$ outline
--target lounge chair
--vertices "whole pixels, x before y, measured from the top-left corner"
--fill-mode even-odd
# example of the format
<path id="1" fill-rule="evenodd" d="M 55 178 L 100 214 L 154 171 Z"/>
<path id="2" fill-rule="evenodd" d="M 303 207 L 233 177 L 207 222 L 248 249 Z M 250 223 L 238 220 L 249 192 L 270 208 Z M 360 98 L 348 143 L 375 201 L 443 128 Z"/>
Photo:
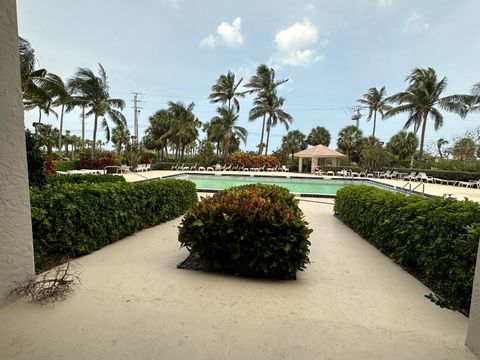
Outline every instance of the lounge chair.
<path id="1" fill-rule="evenodd" d="M 284 165 L 282 165 L 281 170 L 283 172 L 289 172 L 289 169 Z"/>
<path id="2" fill-rule="evenodd" d="M 390 177 L 392 172 L 389 170 L 384 173 L 379 174 L 379 178 L 385 178 L 385 179 L 389 177 L 389 175 Z"/>
<path id="3" fill-rule="evenodd" d="M 468 188 L 471 187 L 477 186 L 478 189 L 480 182 L 480 181 L 470 180 L 469 182 L 459 181 L 458 181 L 456 185 L 459 186 Z"/>
<path id="4" fill-rule="evenodd" d="M 392 172 L 388 175 L 386 175 L 386 178 L 391 179 L 396 179 L 398 176 L 398 171 L 394 171 Z"/>
<path id="5" fill-rule="evenodd" d="M 334 171 L 330 170 L 331 171 L 327 171 L 327 176 L 334 176 L 335 175 Z"/>
<path id="6" fill-rule="evenodd" d="M 409 181 L 413 181 L 414 180 L 416 176 L 416 172 L 411 172 L 410 174 L 405 176 L 404 179 L 405 180 Z"/>
<path id="7" fill-rule="evenodd" d="M 133 170 L 133 171 L 138 172 L 142 172 L 146 171 L 146 164 L 138 164 Z"/>
<path id="8" fill-rule="evenodd" d="M 415 178 L 417 181 L 424 182 L 434 182 L 434 178 L 430 176 L 430 177 L 424 172 L 419 172 Z"/>
<path id="9" fill-rule="evenodd" d="M 199 166 L 198 169 L 198 171 L 205 171 L 206 170 L 204 166 Z"/>
<path id="10" fill-rule="evenodd" d="M 174 171 L 175 169 L 175 171 L 179 169 L 178 168 L 179 164 L 178 163 L 170 168 L 172 169 L 170 170 Z"/>
<path id="11" fill-rule="evenodd" d="M 190 167 L 189 170 L 192 171 L 196 171 L 197 169 L 197 164 L 195 164 L 195 165 Z"/>

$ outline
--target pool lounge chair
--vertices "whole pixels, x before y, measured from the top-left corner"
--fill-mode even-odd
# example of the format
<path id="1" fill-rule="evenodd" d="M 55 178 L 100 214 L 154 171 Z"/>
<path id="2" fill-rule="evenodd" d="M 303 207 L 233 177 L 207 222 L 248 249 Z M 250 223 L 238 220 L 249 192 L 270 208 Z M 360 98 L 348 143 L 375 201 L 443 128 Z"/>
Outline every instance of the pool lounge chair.
<path id="1" fill-rule="evenodd" d="M 178 163 L 170 168 L 172 169 L 171 170 L 173 171 L 176 170 L 174 171 L 178 170 L 179 164 Z"/>
<path id="2" fill-rule="evenodd" d="M 430 177 L 424 172 L 419 172 L 415 178 L 417 181 L 431 183 L 429 182 L 433 183 L 434 182 L 434 178 L 430 176 Z"/>
<path id="3" fill-rule="evenodd" d="M 379 178 L 385 178 L 385 179 L 389 177 L 391 175 L 391 171 L 389 170 L 384 173 L 379 174 Z"/>
<path id="4" fill-rule="evenodd" d="M 387 177 L 385 178 L 392 179 L 396 179 L 398 176 L 398 171 L 394 171 L 389 174 L 385 176 Z"/>
<path id="5" fill-rule="evenodd" d="M 289 169 L 284 165 L 282 165 L 281 171 L 284 172 L 289 172 Z"/>
<path id="6" fill-rule="evenodd" d="M 411 172 L 410 174 L 405 176 L 404 179 L 405 180 L 409 181 L 413 181 L 414 180 L 416 176 L 416 172 Z"/>
<path id="7" fill-rule="evenodd" d="M 476 186 L 478 189 L 480 182 L 480 181 L 470 180 L 469 182 L 459 181 L 458 180 L 456 186 L 464 187 L 468 188 Z"/>

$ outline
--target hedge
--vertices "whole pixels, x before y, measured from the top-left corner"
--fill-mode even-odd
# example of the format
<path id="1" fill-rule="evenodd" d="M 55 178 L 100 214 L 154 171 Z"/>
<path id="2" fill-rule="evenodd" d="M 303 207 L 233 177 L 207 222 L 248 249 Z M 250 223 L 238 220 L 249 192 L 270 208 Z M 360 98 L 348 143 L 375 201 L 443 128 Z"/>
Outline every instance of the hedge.
<path id="1" fill-rule="evenodd" d="M 192 256 L 198 257 L 203 269 L 233 273 L 242 275 L 291 279 L 295 278 L 296 271 L 303 270 L 308 262 L 309 244 L 308 238 L 312 230 L 308 228 L 294 195 L 284 188 L 272 185 L 255 184 L 231 188 L 204 199 L 195 207 L 187 213 L 182 222 L 179 233 L 179 242 L 190 251 Z"/>
<path id="2" fill-rule="evenodd" d="M 338 217 L 360 235 L 419 279 L 437 294 L 428 296 L 441 305 L 458 309 L 465 313 L 469 311 L 470 307 L 475 265 L 480 235 L 480 204 L 468 200 L 460 201 L 450 198 L 426 198 L 418 196 L 410 196 L 366 186 L 349 186 L 339 190 L 336 195 L 334 210 Z"/>
<path id="3" fill-rule="evenodd" d="M 119 182 L 123 183 L 126 182 L 125 178 L 120 175 L 115 175 L 107 174 L 103 175 L 85 174 L 76 174 L 72 175 L 49 176 L 47 179 L 47 184 L 52 185 L 66 184 L 99 183 L 106 183 Z"/>
<path id="4" fill-rule="evenodd" d="M 48 186 L 43 189 L 31 188 L 31 209 L 36 269 L 42 270 L 56 263 L 64 256 L 74 257 L 87 254 L 142 229 L 153 226 L 177 217 L 184 213 L 197 202 L 196 185 L 189 181 L 169 179 L 149 182 L 131 183 L 64 184 L 57 186 Z"/>
<path id="5" fill-rule="evenodd" d="M 52 162 L 55 169 L 55 171 L 65 171 L 74 170 L 76 165 L 75 161 L 71 160 L 67 161 L 63 160 L 53 160 Z"/>
<path id="6" fill-rule="evenodd" d="M 480 180 L 480 172 L 464 172 L 460 171 L 438 170 L 427 169 L 393 168 L 385 168 L 385 170 L 396 171 L 403 173 L 417 172 L 425 172 L 429 176 L 448 180 L 465 181 L 467 182 L 471 180 L 476 180 L 474 181 Z"/>
<path id="7" fill-rule="evenodd" d="M 255 155 L 248 153 L 240 152 L 236 152 L 228 155 L 227 156 L 224 161 L 226 165 L 238 166 L 242 166 L 250 168 L 259 168 L 264 166 L 266 168 L 275 168 L 280 166 L 280 162 L 275 156 L 271 155 Z"/>

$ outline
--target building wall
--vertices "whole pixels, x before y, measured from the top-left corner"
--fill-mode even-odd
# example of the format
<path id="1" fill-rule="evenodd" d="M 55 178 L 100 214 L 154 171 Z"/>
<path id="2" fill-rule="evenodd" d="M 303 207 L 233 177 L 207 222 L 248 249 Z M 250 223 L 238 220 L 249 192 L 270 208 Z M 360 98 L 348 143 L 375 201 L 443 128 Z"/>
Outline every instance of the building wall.
<path id="1" fill-rule="evenodd" d="M 28 183 L 22 98 L 20 83 L 20 74 L 18 44 L 18 36 L 15 0 L 0 0 L 0 7 L 0 307 L 13 300 L 8 295 L 14 281 L 19 281 L 34 273 L 31 221 Z"/>
<path id="2" fill-rule="evenodd" d="M 477 255 L 476 271 L 475 275 L 474 286 L 472 296 L 472 302 L 470 312 L 468 331 L 467 335 L 466 344 L 476 355 L 480 357 L 480 246 Z"/>

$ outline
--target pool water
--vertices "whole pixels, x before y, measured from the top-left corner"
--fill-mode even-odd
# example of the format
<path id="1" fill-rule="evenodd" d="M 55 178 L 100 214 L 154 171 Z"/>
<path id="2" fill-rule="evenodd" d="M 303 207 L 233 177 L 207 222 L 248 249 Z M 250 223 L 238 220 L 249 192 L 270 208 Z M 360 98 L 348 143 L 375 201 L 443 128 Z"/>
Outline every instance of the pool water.
<path id="1" fill-rule="evenodd" d="M 269 177 L 227 176 L 201 175 L 202 176 L 188 175 L 182 175 L 180 178 L 189 180 L 195 183 L 198 190 L 221 190 L 236 186 L 259 183 L 282 186 L 294 193 L 309 194 L 335 195 L 337 190 L 347 185 L 351 185 L 352 181 L 314 179 L 292 179 Z"/>

